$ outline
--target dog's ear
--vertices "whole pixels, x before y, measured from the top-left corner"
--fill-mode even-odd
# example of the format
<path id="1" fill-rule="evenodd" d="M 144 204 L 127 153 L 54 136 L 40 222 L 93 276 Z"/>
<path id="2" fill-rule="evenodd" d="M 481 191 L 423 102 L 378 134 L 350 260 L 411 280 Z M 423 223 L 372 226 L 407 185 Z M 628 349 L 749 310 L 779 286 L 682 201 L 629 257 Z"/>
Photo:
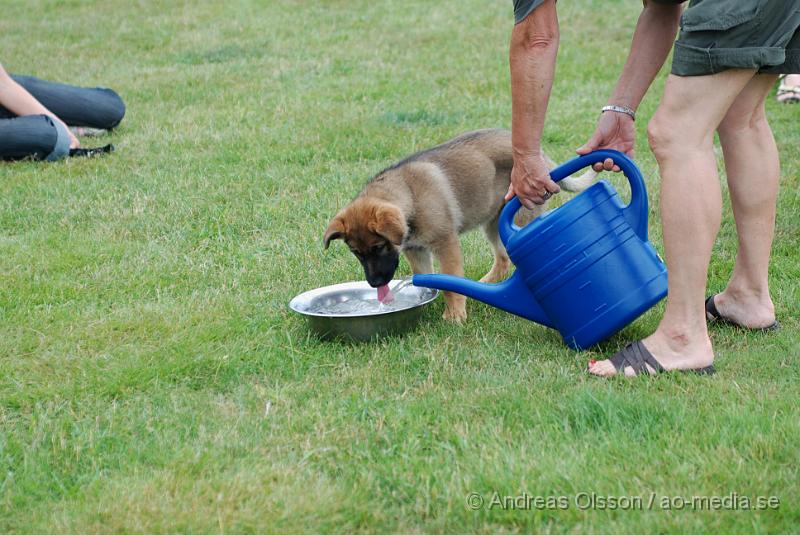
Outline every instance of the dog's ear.
<path id="1" fill-rule="evenodd" d="M 325 233 L 324 238 L 323 245 L 324 243 L 324 249 L 328 248 L 331 241 L 338 239 L 343 239 L 345 235 L 345 229 L 341 217 L 337 215 L 330 223 Z"/>
<path id="2" fill-rule="evenodd" d="M 396 246 L 400 246 L 402 243 L 407 231 L 407 224 L 401 211 L 395 206 L 386 204 L 376 208 L 374 214 L 374 221 L 371 230 L 383 237 Z"/>

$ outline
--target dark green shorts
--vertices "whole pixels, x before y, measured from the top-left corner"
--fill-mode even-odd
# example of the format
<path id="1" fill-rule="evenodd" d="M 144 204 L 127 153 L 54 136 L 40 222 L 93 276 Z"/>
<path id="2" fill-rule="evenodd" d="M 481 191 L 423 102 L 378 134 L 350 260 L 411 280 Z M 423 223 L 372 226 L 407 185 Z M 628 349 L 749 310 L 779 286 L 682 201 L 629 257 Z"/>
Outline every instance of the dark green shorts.
<path id="1" fill-rule="evenodd" d="M 800 0 L 692 0 L 681 17 L 681 31 L 674 49 L 672 74 L 683 76 L 709 75 L 733 68 L 756 69 L 762 73 L 800 73 Z"/>
<path id="2" fill-rule="evenodd" d="M 514 8 L 515 24 L 517 24 L 526 18 L 533 10 L 544 2 L 544 0 L 514 0 Z"/>

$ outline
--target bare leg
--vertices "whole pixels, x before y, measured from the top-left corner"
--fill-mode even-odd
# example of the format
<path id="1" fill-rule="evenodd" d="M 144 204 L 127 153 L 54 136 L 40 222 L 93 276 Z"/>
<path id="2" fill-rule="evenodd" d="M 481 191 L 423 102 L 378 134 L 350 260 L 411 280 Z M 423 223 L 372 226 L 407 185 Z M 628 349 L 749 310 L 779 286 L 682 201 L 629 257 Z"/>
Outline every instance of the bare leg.
<path id="1" fill-rule="evenodd" d="M 431 252 L 426 249 L 418 248 L 414 248 L 403 251 L 411 267 L 414 274 L 424 274 L 433 273 L 433 264 Z"/>
<path id="2" fill-rule="evenodd" d="M 498 234 L 498 221 L 496 219 L 484 225 L 483 230 L 492 247 L 494 255 L 493 265 L 488 273 L 480 279 L 480 282 L 493 283 L 503 280 L 506 276 L 511 265 L 510 260 Z"/>
<path id="3" fill-rule="evenodd" d="M 768 267 L 774 230 L 780 168 L 778 151 L 765 114 L 764 102 L 775 81 L 775 75 L 757 75 L 742 91 L 719 126 L 718 131 L 724 155 L 729 187 L 737 230 L 739 247 L 734 271 L 725 291 L 715 297 L 715 304 L 722 315 L 746 327 L 759 328 L 768 326 L 775 322 L 774 308 L 768 290 Z"/>
<path id="4" fill-rule="evenodd" d="M 462 255 L 458 236 L 454 235 L 449 237 L 446 241 L 436 245 L 434 252 L 437 256 L 439 260 L 442 273 L 457 276 L 464 276 Z M 444 319 L 459 322 L 465 320 L 467 316 L 466 309 L 466 297 L 456 293 L 445 291 L 444 295 L 446 306 L 445 311 L 443 315 Z"/>
<path id="5" fill-rule="evenodd" d="M 714 356 L 706 325 L 704 303 L 707 272 L 712 249 L 721 220 L 721 195 L 713 146 L 713 134 L 738 95 L 754 75 L 756 71 L 735 69 L 708 76 L 685 77 L 669 76 L 661 103 L 649 126 L 648 132 L 652 149 L 658 162 L 662 180 L 661 209 L 669 288 L 665 313 L 656 331 L 644 340 L 645 346 L 665 369 L 692 369 L 711 365 Z M 590 365 L 589 372 L 606 376 L 617 373 L 609 360 L 603 360 Z M 633 374 L 633 369 L 625 368 L 626 375 Z"/>

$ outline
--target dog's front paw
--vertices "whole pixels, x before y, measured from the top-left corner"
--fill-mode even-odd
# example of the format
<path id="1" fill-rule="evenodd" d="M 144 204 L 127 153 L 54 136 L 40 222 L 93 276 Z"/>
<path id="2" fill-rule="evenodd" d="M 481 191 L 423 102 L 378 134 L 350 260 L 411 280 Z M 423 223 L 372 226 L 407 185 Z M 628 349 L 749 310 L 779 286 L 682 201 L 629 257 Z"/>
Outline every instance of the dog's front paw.
<path id="1" fill-rule="evenodd" d="M 460 306 L 446 306 L 443 316 L 444 319 L 455 323 L 463 323 L 467 318 L 467 313 L 465 304 Z"/>

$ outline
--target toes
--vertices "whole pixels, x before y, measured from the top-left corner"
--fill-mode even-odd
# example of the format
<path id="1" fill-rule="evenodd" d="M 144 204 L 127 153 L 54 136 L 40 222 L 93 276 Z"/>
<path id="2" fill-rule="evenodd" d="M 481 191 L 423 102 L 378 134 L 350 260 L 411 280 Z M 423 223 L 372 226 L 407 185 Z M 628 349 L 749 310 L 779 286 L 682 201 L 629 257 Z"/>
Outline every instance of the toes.
<path id="1" fill-rule="evenodd" d="M 604 377 L 609 377 L 614 376 L 620 373 L 611 362 L 610 360 L 603 360 L 601 361 L 590 361 L 588 368 L 588 370 L 591 374 Z M 627 366 L 622 370 L 625 377 L 633 377 L 637 375 L 633 368 L 631 366 Z M 649 364 L 645 364 L 646 367 L 642 374 L 656 374 L 656 370 L 652 368 Z"/>
<path id="2" fill-rule="evenodd" d="M 605 360 L 597 361 L 593 361 L 589 363 L 589 372 L 595 375 L 604 377 L 608 377 L 618 374 L 613 364 L 609 361 L 611 360 Z M 626 370 L 626 371 L 631 368 L 627 368 Z"/>

